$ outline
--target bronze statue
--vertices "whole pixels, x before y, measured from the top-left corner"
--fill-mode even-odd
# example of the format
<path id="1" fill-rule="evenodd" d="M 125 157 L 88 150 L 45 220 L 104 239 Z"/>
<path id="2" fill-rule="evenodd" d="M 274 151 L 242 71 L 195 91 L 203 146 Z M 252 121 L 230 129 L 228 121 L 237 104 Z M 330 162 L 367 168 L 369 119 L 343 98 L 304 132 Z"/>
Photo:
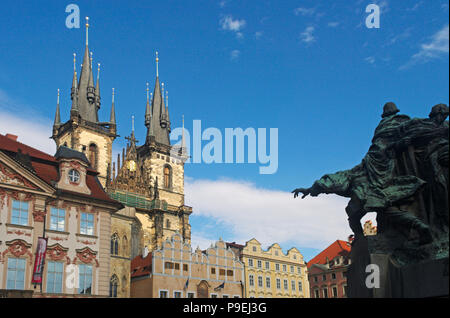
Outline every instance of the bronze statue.
<path id="1" fill-rule="evenodd" d="M 419 238 L 419 245 L 432 242 L 432 233 L 429 227 L 429 218 L 423 217 L 426 212 L 435 215 L 437 211 L 427 212 L 427 206 L 439 200 L 439 206 L 446 205 L 447 209 L 440 208 L 438 214 L 441 221 L 446 219 L 448 234 L 448 195 L 443 194 L 448 188 L 448 122 L 444 122 L 448 114 L 448 107 L 442 104 L 435 106 L 430 114 L 430 119 L 412 119 L 405 115 L 398 114 L 399 110 L 394 103 L 390 102 L 384 105 L 382 119 L 376 129 L 369 150 L 360 164 L 351 169 L 324 176 L 318 180 L 309 188 L 299 188 L 292 191 L 295 199 L 301 192 L 304 198 L 309 195 L 316 196 L 322 193 L 331 193 L 350 198 L 346 211 L 349 218 L 349 225 L 357 238 L 363 235 L 360 219 L 368 212 L 377 212 L 378 232 L 389 229 L 408 237 L 411 229 L 416 231 Z M 422 172 L 427 169 L 425 162 L 435 171 L 432 177 L 429 170 L 424 177 Z M 437 185 L 436 189 L 430 189 L 429 180 L 433 179 Z M 437 197 L 431 198 L 438 190 Z M 425 199 L 422 193 L 426 193 Z M 420 154 L 422 159 L 418 160 Z M 418 150 L 422 150 L 419 155 Z"/>

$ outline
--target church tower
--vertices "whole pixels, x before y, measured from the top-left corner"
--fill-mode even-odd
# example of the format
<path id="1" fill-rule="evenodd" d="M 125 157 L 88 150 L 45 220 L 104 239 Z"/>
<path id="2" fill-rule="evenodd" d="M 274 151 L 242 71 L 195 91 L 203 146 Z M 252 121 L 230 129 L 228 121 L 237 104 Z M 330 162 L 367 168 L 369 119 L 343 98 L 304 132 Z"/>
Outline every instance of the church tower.
<path id="1" fill-rule="evenodd" d="M 154 89 L 150 99 L 149 86 L 147 82 L 147 101 L 144 121 L 147 131 L 143 145 L 137 146 L 133 128 L 131 136 L 126 138 L 129 142 L 122 153 L 122 161 L 119 154 L 117 161 L 117 175 L 116 171 L 116 163 L 114 163 L 107 182 L 107 190 L 111 197 L 122 202 L 128 208 L 132 208 L 137 218 L 142 225 L 142 233 L 134 233 L 132 241 L 140 241 L 140 248 L 146 247 L 150 251 L 161 247 L 163 242 L 176 233 L 180 234 L 186 243 L 190 243 L 191 235 L 191 230 L 189 222 L 189 217 L 192 212 L 192 208 L 185 205 L 184 196 L 184 164 L 187 159 L 183 147 L 176 148 L 170 144 L 169 136 L 171 128 L 168 105 L 168 92 L 164 90 L 164 84 L 160 83 L 158 65 L 159 60 L 157 55 L 156 62 L 157 71 Z"/>
<path id="2" fill-rule="evenodd" d="M 65 146 L 84 153 L 89 160 L 91 167 L 99 172 L 98 178 L 102 185 L 105 187 L 112 160 L 112 144 L 117 135 L 114 104 L 114 96 L 112 105 L 110 120 L 107 122 L 100 122 L 98 116 L 98 111 L 101 105 L 99 76 L 100 68 L 100 64 L 98 64 L 96 83 L 94 81 L 92 52 L 89 51 L 88 40 L 89 21 L 86 17 L 86 44 L 80 76 L 78 80 L 75 55 L 74 53 L 74 70 L 71 91 L 71 96 L 72 104 L 70 114 L 70 118 L 66 123 L 62 124 L 60 119 L 59 98 L 56 111 L 52 137 L 58 147 Z"/>

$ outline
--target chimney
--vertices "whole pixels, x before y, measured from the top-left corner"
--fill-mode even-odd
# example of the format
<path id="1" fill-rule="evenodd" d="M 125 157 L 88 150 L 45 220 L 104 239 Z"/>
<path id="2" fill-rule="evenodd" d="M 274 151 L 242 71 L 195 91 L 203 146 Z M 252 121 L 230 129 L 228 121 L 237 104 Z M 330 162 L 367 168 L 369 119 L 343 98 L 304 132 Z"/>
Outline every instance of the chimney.
<path id="1" fill-rule="evenodd" d="M 11 140 L 16 141 L 17 141 L 18 137 L 17 135 L 9 134 L 9 133 L 4 136 Z"/>

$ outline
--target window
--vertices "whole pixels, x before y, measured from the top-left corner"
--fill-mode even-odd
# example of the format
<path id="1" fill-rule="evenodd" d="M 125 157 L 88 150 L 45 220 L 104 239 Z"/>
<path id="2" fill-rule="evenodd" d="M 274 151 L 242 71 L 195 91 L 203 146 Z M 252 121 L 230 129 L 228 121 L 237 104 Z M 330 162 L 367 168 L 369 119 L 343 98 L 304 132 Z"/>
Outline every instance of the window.
<path id="1" fill-rule="evenodd" d="M 50 219 L 50 228 L 51 230 L 60 231 L 64 231 L 65 229 L 65 210 L 63 209 L 51 208 Z"/>
<path id="2" fill-rule="evenodd" d="M 275 251 L 275 256 L 278 256 L 279 255 L 278 251 Z"/>
<path id="3" fill-rule="evenodd" d="M 291 271 L 291 273 L 294 273 L 294 266 L 291 265 L 290 267 Z"/>
<path id="4" fill-rule="evenodd" d="M 75 183 L 77 184 L 80 180 L 80 174 L 77 170 L 71 169 L 73 170 L 70 170 L 68 174 L 69 180 L 71 183 Z"/>
<path id="5" fill-rule="evenodd" d="M 332 280 L 335 280 L 336 279 L 336 275 L 337 274 L 333 273 L 331 275 Z"/>
<path id="6" fill-rule="evenodd" d="M 170 229 L 171 225 L 170 221 L 168 218 L 166 221 L 166 228 L 169 229 Z"/>
<path id="7" fill-rule="evenodd" d="M 174 298 L 182 298 L 182 293 L 179 291 L 174 291 Z"/>
<path id="8" fill-rule="evenodd" d="M 218 295 L 216 294 L 211 294 L 211 298 L 218 298 Z"/>
<path id="9" fill-rule="evenodd" d="M 248 262 L 249 267 L 253 267 L 253 259 L 249 259 Z"/>
<path id="10" fill-rule="evenodd" d="M 78 289 L 79 294 L 89 294 L 89 296 L 92 292 L 92 265 L 82 264 L 80 265 L 79 266 L 79 291 Z"/>
<path id="11" fill-rule="evenodd" d="M 298 274 L 301 275 L 301 267 L 298 267 Z"/>
<path id="12" fill-rule="evenodd" d="M 266 288 L 271 288 L 271 281 L 270 277 L 266 277 Z"/>
<path id="13" fill-rule="evenodd" d="M 279 278 L 277 278 L 276 281 L 276 285 L 277 289 L 281 289 L 281 282 Z"/>
<path id="14" fill-rule="evenodd" d="M 319 290 L 317 289 L 315 289 L 314 292 L 315 298 L 320 298 Z"/>
<path id="15" fill-rule="evenodd" d="M 12 224 L 23 225 L 25 226 L 28 225 L 28 203 L 26 202 L 14 200 L 12 202 L 12 215 L 11 222 Z"/>
<path id="16" fill-rule="evenodd" d="M 211 268 L 211 274 L 215 275 L 216 273 L 216 272 L 215 268 Z"/>
<path id="17" fill-rule="evenodd" d="M 265 263 L 265 267 L 267 271 L 268 270 L 270 269 L 270 264 L 267 260 Z"/>
<path id="18" fill-rule="evenodd" d="M 228 297 L 230 296 L 226 295 L 221 296 L 224 298 L 230 298 Z"/>
<path id="19" fill-rule="evenodd" d="M 298 284 L 298 288 L 299 292 L 302 292 L 302 282 L 299 281 Z"/>
<path id="20" fill-rule="evenodd" d="M 115 275 L 113 275 L 110 280 L 110 290 L 109 297 L 113 297 L 115 298 L 117 297 L 117 293 L 119 280 L 117 276 Z"/>
<path id="21" fill-rule="evenodd" d="M 173 269 L 174 267 L 174 263 L 170 262 L 165 262 L 165 269 Z"/>
<path id="22" fill-rule="evenodd" d="M 263 286 L 263 277 L 259 276 L 258 279 L 258 287 L 262 288 Z"/>
<path id="23" fill-rule="evenodd" d="M 276 271 L 279 271 L 280 269 L 280 264 L 275 264 L 276 266 Z"/>
<path id="24" fill-rule="evenodd" d="M 170 188 L 171 186 L 171 170 L 170 166 L 166 165 L 164 168 L 164 187 L 166 188 Z"/>
<path id="25" fill-rule="evenodd" d="M 297 258 L 297 257 L 294 253 L 293 258 L 295 261 Z"/>
<path id="26" fill-rule="evenodd" d="M 283 265 L 283 272 L 286 272 L 287 271 L 287 267 L 284 263 Z"/>
<path id="27" fill-rule="evenodd" d="M 180 264 L 178 263 L 174 263 L 174 268 L 175 270 L 179 270 L 180 268 Z"/>
<path id="28" fill-rule="evenodd" d="M 250 286 L 254 286 L 254 276 L 253 275 L 249 275 L 249 284 Z"/>
<path id="29" fill-rule="evenodd" d="M 314 276 L 314 282 L 317 283 L 318 281 L 318 277 L 316 276 Z"/>
<path id="30" fill-rule="evenodd" d="M 62 293 L 62 289 L 63 269 L 63 263 L 59 262 L 55 262 L 49 261 L 47 264 L 47 293 Z"/>
<path id="31" fill-rule="evenodd" d="M 232 297 L 234 298 L 240 298 L 240 296 L 239 295 L 235 295 L 235 296 Z"/>
<path id="32" fill-rule="evenodd" d="M 296 289 L 296 282 L 295 281 L 291 281 L 291 287 L 292 291 L 295 291 Z"/>
<path id="33" fill-rule="evenodd" d="M 191 292 L 188 292 L 187 294 L 187 298 L 195 298 L 195 294 Z"/>
<path id="34" fill-rule="evenodd" d="M 323 294 L 324 298 L 328 298 L 328 291 L 325 287 L 323 290 Z"/>
<path id="35" fill-rule="evenodd" d="M 262 261 L 260 260 L 257 261 L 257 266 L 258 268 L 262 268 Z"/>
<path id="36" fill-rule="evenodd" d="M 183 264 L 183 271 L 189 271 L 189 269 L 188 264 Z"/>
<path id="37" fill-rule="evenodd" d="M 288 282 L 285 278 L 284 283 L 284 289 L 287 290 L 288 290 Z"/>
<path id="38" fill-rule="evenodd" d="M 219 269 L 219 275 L 221 276 L 225 276 L 225 269 Z"/>
<path id="39" fill-rule="evenodd" d="M 93 235 L 94 233 L 94 215 L 89 213 L 81 213 L 80 232 L 82 234 L 89 235 Z"/>
<path id="40" fill-rule="evenodd" d="M 256 253 L 257 249 L 254 245 L 252 249 L 254 253 L 255 251 Z"/>
<path id="41" fill-rule="evenodd" d="M 9 289 L 16 289 L 23 290 L 25 286 L 24 284 L 25 278 L 25 271 L 26 261 L 25 259 L 13 258 L 8 258 L 7 279 L 7 284 L 6 288 Z"/>
<path id="42" fill-rule="evenodd" d="M 119 255 L 119 238 L 117 234 L 118 233 L 116 233 L 112 235 L 111 240 L 111 245 L 110 250 L 111 255 Z"/>
<path id="43" fill-rule="evenodd" d="M 326 275 L 324 275 L 326 274 L 322 275 L 322 280 L 325 281 L 326 281 Z"/>
<path id="44" fill-rule="evenodd" d="M 89 145 L 89 162 L 91 163 L 91 167 L 95 169 L 97 169 L 97 158 L 98 154 L 97 149 L 97 145 L 93 143 Z"/>
<path id="45" fill-rule="evenodd" d="M 164 290 L 161 290 L 159 293 L 159 297 L 162 298 L 168 298 L 168 292 Z"/>
<path id="46" fill-rule="evenodd" d="M 227 270 L 227 277 L 232 277 L 234 273 L 233 274 L 233 270 Z"/>
<path id="47" fill-rule="evenodd" d="M 332 288 L 332 293 L 334 298 L 337 298 L 338 297 L 338 293 L 337 288 L 338 287 L 334 286 Z"/>
<path id="48" fill-rule="evenodd" d="M 337 266 L 338 264 L 339 266 L 340 261 L 339 257 L 338 259 L 337 257 L 335 261 Z"/>

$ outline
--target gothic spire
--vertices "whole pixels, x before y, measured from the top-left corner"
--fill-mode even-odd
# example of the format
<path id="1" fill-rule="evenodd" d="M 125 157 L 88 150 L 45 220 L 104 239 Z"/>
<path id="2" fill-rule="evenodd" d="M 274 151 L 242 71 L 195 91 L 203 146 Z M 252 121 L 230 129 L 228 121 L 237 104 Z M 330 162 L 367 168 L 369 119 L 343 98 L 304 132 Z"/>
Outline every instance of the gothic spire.
<path id="1" fill-rule="evenodd" d="M 100 63 L 98 63 L 97 76 L 95 91 L 95 101 L 97 109 L 97 113 L 98 111 L 98 109 L 100 109 L 101 102 L 100 91 L 99 81 L 100 69 Z"/>
<path id="2" fill-rule="evenodd" d="M 112 88 L 112 104 L 111 108 L 110 123 L 112 124 L 116 124 L 115 113 L 115 101 L 114 103 L 115 90 L 116 89 Z"/>
<path id="3" fill-rule="evenodd" d="M 147 127 L 147 143 L 150 139 L 154 139 L 158 143 L 166 145 L 170 145 L 169 132 L 167 121 L 166 112 L 163 93 L 161 91 L 161 87 L 159 79 L 159 60 L 158 53 L 156 53 L 156 63 L 157 73 L 153 95 L 151 103 L 151 115 L 146 117 L 146 119 L 150 119 L 150 123 Z"/>
<path id="4" fill-rule="evenodd" d="M 58 89 L 57 92 L 57 103 L 54 122 L 54 127 L 59 127 L 61 123 L 60 114 L 60 89 Z"/>
<path id="5" fill-rule="evenodd" d="M 86 45 L 84 54 L 82 67 L 80 77 L 78 84 L 78 110 L 82 118 L 88 121 L 93 122 L 97 122 L 97 109 L 95 106 L 95 91 L 93 78 L 92 71 L 92 66 L 91 59 L 89 55 L 88 39 L 89 23 L 89 19 L 90 18 L 86 17 Z"/>
<path id="6" fill-rule="evenodd" d="M 71 98 L 72 102 L 71 113 L 71 117 L 74 116 L 78 116 L 79 111 L 78 108 L 78 84 L 76 66 L 76 53 L 73 53 L 74 59 L 73 57 L 74 71 L 72 84 L 71 91 Z"/>

